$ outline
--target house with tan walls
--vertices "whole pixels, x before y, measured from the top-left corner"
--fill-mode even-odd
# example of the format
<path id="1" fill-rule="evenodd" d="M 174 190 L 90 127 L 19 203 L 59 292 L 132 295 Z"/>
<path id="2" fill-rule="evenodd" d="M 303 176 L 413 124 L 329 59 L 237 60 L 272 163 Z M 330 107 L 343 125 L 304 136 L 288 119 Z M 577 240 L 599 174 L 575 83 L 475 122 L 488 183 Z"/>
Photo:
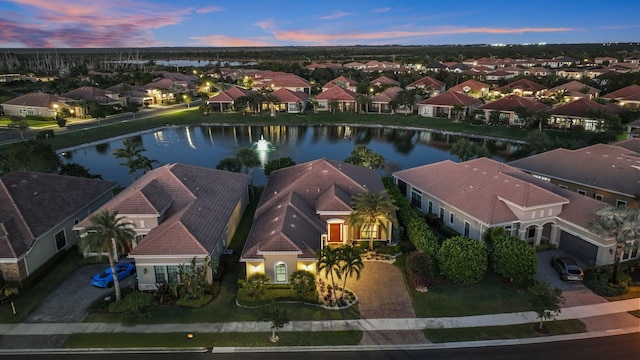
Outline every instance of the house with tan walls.
<path id="1" fill-rule="evenodd" d="M 155 290 L 158 283 L 179 281 L 178 265 L 188 264 L 195 258 L 197 264 L 201 264 L 207 258 L 216 261 L 222 255 L 235 233 L 249 201 L 250 175 L 183 164 L 175 163 L 165 165 L 148 172 L 95 212 L 104 210 L 117 211 L 136 233 L 136 240 L 127 257 L 134 260 L 137 270 L 138 284 L 139 290 Z M 91 224 L 86 220 L 74 226 L 75 230 L 83 231 Z M 212 273 L 207 275 L 208 281 L 212 281 Z"/>
<path id="2" fill-rule="evenodd" d="M 381 227 L 354 227 L 349 225 L 349 216 L 353 211 L 351 200 L 354 195 L 365 192 L 378 193 L 385 190 L 380 178 L 375 170 L 327 159 L 320 159 L 273 171 L 270 175 L 254 215 L 253 223 L 239 261 L 245 264 L 247 277 L 257 273 L 266 274 L 273 283 L 288 283 L 291 273 L 297 270 L 305 270 L 316 274 L 316 252 L 326 246 L 340 246 L 364 241 L 368 242 L 370 237 L 377 241 L 390 242 L 392 238 L 392 223 L 387 224 L 385 232 Z"/>

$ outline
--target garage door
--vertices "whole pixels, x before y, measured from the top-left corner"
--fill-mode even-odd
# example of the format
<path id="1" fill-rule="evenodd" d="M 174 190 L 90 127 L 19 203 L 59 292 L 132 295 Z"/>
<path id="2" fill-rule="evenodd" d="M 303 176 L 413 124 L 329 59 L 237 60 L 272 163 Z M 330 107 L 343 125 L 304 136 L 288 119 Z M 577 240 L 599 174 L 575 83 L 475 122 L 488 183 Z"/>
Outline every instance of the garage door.
<path id="1" fill-rule="evenodd" d="M 588 264 L 592 264 L 596 262 L 598 247 L 578 237 L 563 231 L 561 231 L 560 241 L 559 244 L 559 248 L 565 251 L 569 254 L 587 263 Z"/>

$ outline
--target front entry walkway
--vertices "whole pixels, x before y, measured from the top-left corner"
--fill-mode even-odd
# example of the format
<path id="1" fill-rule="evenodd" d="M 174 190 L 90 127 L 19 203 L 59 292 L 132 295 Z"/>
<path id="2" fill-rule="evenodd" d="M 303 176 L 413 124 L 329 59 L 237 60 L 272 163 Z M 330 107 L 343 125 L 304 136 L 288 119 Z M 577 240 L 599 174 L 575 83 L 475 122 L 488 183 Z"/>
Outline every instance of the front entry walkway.
<path id="1" fill-rule="evenodd" d="M 365 265 L 360 277 L 357 282 L 353 276 L 347 283 L 347 288 L 352 290 L 358 297 L 358 306 L 361 316 L 365 319 L 400 318 L 415 318 L 415 312 L 401 272 L 396 266 L 387 263 L 370 261 L 365 261 Z M 430 342 L 424 336 L 423 332 L 419 330 L 409 330 L 405 331 L 366 331 L 359 345 L 413 344 Z"/>

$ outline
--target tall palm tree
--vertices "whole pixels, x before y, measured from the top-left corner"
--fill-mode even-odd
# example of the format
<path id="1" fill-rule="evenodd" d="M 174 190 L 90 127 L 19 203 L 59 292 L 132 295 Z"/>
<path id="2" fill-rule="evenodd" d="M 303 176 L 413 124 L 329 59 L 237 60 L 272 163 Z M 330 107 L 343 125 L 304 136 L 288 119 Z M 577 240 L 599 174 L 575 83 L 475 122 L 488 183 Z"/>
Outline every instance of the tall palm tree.
<path id="1" fill-rule="evenodd" d="M 335 293 L 335 283 L 334 276 L 341 280 L 340 256 L 339 251 L 329 246 L 325 246 L 316 253 L 316 266 L 319 273 L 321 273 L 324 269 L 325 277 L 329 277 L 334 295 Z"/>
<path id="2" fill-rule="evenodd" d="M 600 216 L 600 220 L 591 222 L 591 229 L 596 233 L 602 236 L 615 238 L 616 244 L 612 274 L 610 282 L 614 284 L 618 284 L 618 272 L 619 264 L 625 249 L 633 246 L 637 246 L 640 241 L 640 209 L 632 209 L 625 207 L 607 207 L 597 211 L 596 214 Z"/>
<path id="3" fill-rule="evenodd" d="M 118 211 L 110 211 L 105 209 L 89 218 L 91 225 L 85 229 L 86 235 L 81 240 L 81 248 L 84 249 L 88 248 L 95 251 L 106 252 L 113 276 L 113 280 L 115 291 L 116 301 L 121 300 L 121 295 L 119 283 L 115 267 L 115 263 L 118 258 L 118 251 L 126 247 L 130 246 L 135 236 L 135 231 L 130 228 L 131 223 L 122 221 L 123 217 L 118 217 Z"/>
<path id="4" fill-rule="evenodd" d="M 357 279 L 359 279 L 361 272 L 364 267 L 364 264 L 362 260 L 361 253 L 360 249 L 349 245 L 339 248 L 340 270 L 343 276 L 344 276 L 342 290 L 342 297 L 344 297 L 347 279 L 355 274 Z"/>
<path id="5" fill-rule="evenodd" d="M 120 164 L 129 168 L 129 174 L 135 182 L 135 175 L 138 170 L 143 170 L 144 173 L 153 169 L 153 164 L 159 162 L 156 160 L 152 160 L 142 154 L 147 150 L 132 139 L 127 139 L 123 141 L 124 148 L 114 149 L 113 154 L 116 158 L 124 159 L 124 163 Z"/>
<path id="6" fill-rule="evenodd" d="M 355 195 L 352 199 L 352 206 L 354 210 L 350 216 L 350 225 L 358 229 L 366 228 L 369 239 L 369 249 L 373 250 L 373 246 L 374 234 L 386 232 L 389 230 L 387 226 L 390 222 L 393 226 L 397 226 L 397 221 L 395 215 L 397 208 L 385 190 L 378 193 L 365 192 Z"/>
<path id="7" fill-rule="evenodd" d="M 240 148 L 236 153 L 236 157 L 240 162 L 242 166 L 246 169 L 247 173 L 253 168 L 260 165 L 260 161 L 256 153 L 250 148 Z"/>

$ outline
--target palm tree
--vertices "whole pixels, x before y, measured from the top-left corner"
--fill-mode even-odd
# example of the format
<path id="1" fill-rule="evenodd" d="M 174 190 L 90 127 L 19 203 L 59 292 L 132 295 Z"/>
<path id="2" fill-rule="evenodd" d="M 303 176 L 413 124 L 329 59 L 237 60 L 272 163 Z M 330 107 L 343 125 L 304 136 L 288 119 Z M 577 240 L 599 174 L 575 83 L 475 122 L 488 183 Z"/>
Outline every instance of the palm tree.
<path id="1" fill-rule="evenodd" d="M 153 163 L 158 163 L 158 161 L 150 159 L 141 154 L 147 150 L 142 147 L 132 139 L 123 140 L 124 149 L 114 149 L 113 154 L 116 158 L 124 159 L 124 163 L 120 164 L 129 168 L 129 174 L 135 182 L 135 173 L 139 170 L 143 170 L 145 173 L 153 169 Z"/>
<path id="2" fill-rule="evenodd" d="M 624 250 L 632 246 L 637 246 L 640 241 L 640 209 L 632 209 L 625 207 L 608 207 L 596 211 L 596 214 L 600 216 L 600 220 L 591 222 L 591 229 L 596 233 L 605 237 L 614 237 L 616 244 L 613 268 L 610 282 L 614 284 L 618 284 L 618 279 L 617 275 L 620 261 Z"/>
<path id="3" fill-rule="evenodd" d="M 248 174 L 252 168 L 260 165 L 260 161 L 256 153 L 250 148 L 241 148 L 236 153 L 236 157 L 244 168 L 245 168 Z"/>
<path id="4" fill-rule="evenodd" d="M 347 279 L 351 277 L 354 273 L 356 275 L 356 279 L 359 279 L 361 272 L 364 267 L 364 264 L 362 260 L 361 253 L 360 249 L 356 248 L 352 246 L 345 246 L 339 249 L 341 263 L 340 264 L 340 271 L 344 277 L 343 281 L 342 294 L 343 299 L 346 286 Z"/>
<path id="5" fill-rule="evenodd" d="M 115 288 L 116 301 L 121 300 L 121 295 L 118 278 L 115 268 L 115 263 L 118 258 L 118 250 L 130 246 L 135 236 L 135 231 L 130 228 L 131 223 L 121 221 L 124 217 L 118 217 L 118 211 L 110 211 L 105 209 L 89 218 L 91 225 L 85 229 L 86 235 L 81 240 L 81 249 L 89 249 L 102 252 L 106 251 L 113 277 L 113 284 Z"/>
<path id="6" fill-rule="evenodd" d="M 456 122 L 460 120 L 461 116 L 464 112 L 464 108 L 465 109 L 462 104 L 456 103 L 458 104 L 454 104 L 451 110 L 455 115 L 455 120 Z"/>
<path id="7" fill-rule="evenodd" d="M 329 246 L 325 246 L 316 253 L 316 266 L 319 273 L 321 273 L 324 269 L 325 277 L 328 276 L 331 281 L 332 290 L 335 295 L 335 283 L 334 276 L 341 280 L 340 255 L 338 250 L 333 248 Z"/>
<path id="8" fill-rule="evenodd" d="M 369 249 L 373 251 L 373 245 L 374 235 L 389 231 L 387 225 L 390 221 L 393 226 L 397 226 L 397 221 L 394 213 L 397 209 L 393 201 L 388 195 L 385 190 L 378 193 L 365 192 L 355 195 L 352 199 L 352 205 L 354 210 L 350 216 L 350 225 L 360 230 L 366 229 L 369 240 Z"/>
<path id="9" fill-rule="evenodd" d="M 478 144 L 472 142 L 464 138 L 460 138 L 454 143 L 451 148 L 450 153 L 459 157 L 461 162 L 462 162 L 478 157 L 490 157 L 489 151 L 484 147 Z"/>

